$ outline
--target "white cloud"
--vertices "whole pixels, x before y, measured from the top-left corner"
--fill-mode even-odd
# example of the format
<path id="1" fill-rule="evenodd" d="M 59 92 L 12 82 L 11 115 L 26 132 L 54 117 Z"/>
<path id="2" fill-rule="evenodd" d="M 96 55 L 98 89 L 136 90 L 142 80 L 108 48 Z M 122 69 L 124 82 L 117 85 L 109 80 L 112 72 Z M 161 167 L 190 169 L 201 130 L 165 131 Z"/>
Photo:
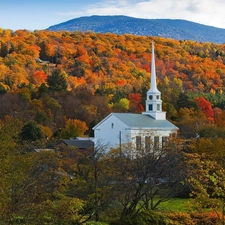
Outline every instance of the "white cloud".
<path id="1" fill-rule="evenodd" d="M 140 18 L 146 18 L 155 19 L 162 18 L 179 19 L 183 19 L 204 24 L 218 27 L 225 28 L 225 15 L 223 11 L 225 8 L 225 0 L 147 0 L 101 0 L 103 1 L 98 1 L 90 5 L 88 5 L 80 11 L 64 13 L 64 15 L 77 17 L 81 16 L 98 15 L 125 15 Z"/>

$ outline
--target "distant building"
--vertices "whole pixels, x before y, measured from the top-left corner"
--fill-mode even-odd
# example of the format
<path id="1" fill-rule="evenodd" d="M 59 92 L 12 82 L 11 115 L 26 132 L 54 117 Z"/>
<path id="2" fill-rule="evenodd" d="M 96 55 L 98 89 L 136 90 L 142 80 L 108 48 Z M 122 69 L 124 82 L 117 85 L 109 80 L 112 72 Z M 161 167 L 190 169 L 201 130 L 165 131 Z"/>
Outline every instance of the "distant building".
<path id="1" fill-rule="evenodd" d="M 80 150 L 84 150 L 86 149 L 93 148 L 94 146 L 94 142 L 92 140 L 86 139 L 81 140 L 76 138 L 74 139 L 75 138 L 72 138 L 68 139 L 64 139 L 60 140 L 57 144 L 57 146 L 60 145 L 70 146 L 75 147 Z"/>
<path id="2" fill-rule="evenodd" d="M 161 92 L 157 88 L 155 66 L 154 46 L 154 42 L 152 42 L 152 51 L 151 74 L 151 81 L 150 88 L 146 95 L 146 105 L 145 110 L 142 114 L 124 113 L 111 113 L 94 127 L 93 126 L 94 134 L 94 140 L 95 144 L 99 143 L 103 143 L 108 146 L 108 150 L 111 148 L 123 147 L 125 145 L 130 144 L 132 147 L 133 155 L 141 149 L 145 149 L 146 152 L 151 150 L 155 148 L 158 148 L 164 144 L 169 136 L 177 134 L 178 128 L 166 119 L 166 112 L 162 112 L 162 107 Z"/>
<path id="3" fill-rule="evenodd" d="M 77 149 L 78 151 L 84 155 L 91 155 L 93 152 L 94 147 L 94 143 L 91 138 L 72 138 L 68 139 L 63 139 L 58 142 L 55 146 L 55 148 L 60 149 L 58 150 L 63 151 L 64 147 L 73 147 Z"/>

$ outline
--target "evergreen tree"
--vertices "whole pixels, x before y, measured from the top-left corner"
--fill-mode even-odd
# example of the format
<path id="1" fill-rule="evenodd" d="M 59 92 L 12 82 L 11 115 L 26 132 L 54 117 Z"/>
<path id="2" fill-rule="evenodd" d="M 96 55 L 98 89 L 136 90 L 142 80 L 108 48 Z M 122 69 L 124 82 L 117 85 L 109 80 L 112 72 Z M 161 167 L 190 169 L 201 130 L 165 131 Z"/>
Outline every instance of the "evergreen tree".
<path id="1" fill-rule="evenodd" d="M 65 77 L 65 76 L 59 69 L 55 69 L 57 70 L 54 70 L 51 76 L 48 76 L 47 81 L 48 87 L 49 85 L 49 90 L 57 92 L 63 91 L 67 89 L 67 83 Z"/>

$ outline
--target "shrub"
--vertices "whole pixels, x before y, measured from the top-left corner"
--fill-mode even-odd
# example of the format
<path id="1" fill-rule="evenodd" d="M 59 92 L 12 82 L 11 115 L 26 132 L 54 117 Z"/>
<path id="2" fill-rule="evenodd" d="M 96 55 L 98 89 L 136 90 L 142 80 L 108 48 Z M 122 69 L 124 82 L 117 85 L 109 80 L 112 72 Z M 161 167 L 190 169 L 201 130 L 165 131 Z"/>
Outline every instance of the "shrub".
<path id="1" fill-rule="evenodd" d="M 222 214 L 221 213 L 211 212 L 201 212 L 203 213 L 198 212 L 196 213 L 192 213 L 191 215 L 193 219 L 194 222 L 195 220 L 195 224 L 207 225 L 211 225 L 220 224 L 221 222 L 220 223 L 220 218 L 222 218 Z"/>
<path id="2" fill-rule="evenodd" d="M 110 225 L 108 223 L 104 222 L 97 222 L 93 221 L 89 221 L 85 224 L 88 225 Z"/>
<path id="3" fill-rule="evenodd" d="M 172 213 L 168 213 L 167 216 L 170 220 L 170 225 L 195 225 L 195 223 L 193 222 L 191 217 L 190 214 L 182 212 L 174 212 Z"/>
<path id="4" fill-rule="evenodd" d="M 116 224 L 121 225 L 127 224 L 125 225 L 150 225 L 148 224 L 155 225 L 167 225 L 169 224 L 169 220 L 160 213 L 155 212 L 150 210 L 149 211 L 145 210 L 147 211 L 143 211 L 134 216 L 132 215 L 125 217 Z"/>
<path id="5" fill-rule="evenodd" d="M 177 212 L 175 213 L 168 213 L 167 216 L 170 220 L 170 225 L 197 225 L 211 225 L 220 224 L 220 218 L 222 218 L 222 215 L 215 212 L 195 212 L 188 214 L 189 213 Z"/>

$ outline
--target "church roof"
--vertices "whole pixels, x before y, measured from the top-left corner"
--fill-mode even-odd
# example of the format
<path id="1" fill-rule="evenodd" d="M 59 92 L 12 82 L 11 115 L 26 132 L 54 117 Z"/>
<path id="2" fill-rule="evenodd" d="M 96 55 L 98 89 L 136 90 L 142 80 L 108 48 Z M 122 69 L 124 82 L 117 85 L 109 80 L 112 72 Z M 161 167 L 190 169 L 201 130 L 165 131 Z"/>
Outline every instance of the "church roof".
<path id="1" fill-rule="evenodd" d="M 167 120 L 156 120 L 149 115 L 145 114 L 141 114 L 125 113 L 112 113 L 112 114 L 124 123 L 131 128 L 141 128 L 145 129 L 149 128 L 154 129 L 169 129 L 169 130 L 173 129 L 177 130 L 179 128 Z"/>

